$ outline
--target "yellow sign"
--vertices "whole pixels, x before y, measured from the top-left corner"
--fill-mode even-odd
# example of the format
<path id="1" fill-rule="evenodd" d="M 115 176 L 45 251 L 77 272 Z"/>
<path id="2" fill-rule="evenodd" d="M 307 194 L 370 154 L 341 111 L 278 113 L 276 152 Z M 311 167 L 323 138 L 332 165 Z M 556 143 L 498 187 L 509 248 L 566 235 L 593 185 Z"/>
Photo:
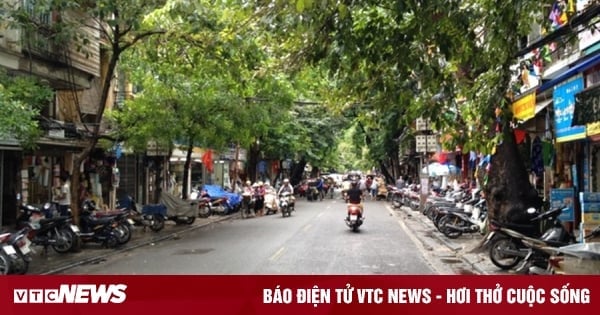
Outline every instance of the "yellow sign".
<path id="1" fill-rule="evenodd" d="M 600 134 L 600 122 L 595 122 L 586 125 L 587 136 L 591 136 Z"/>
<path id="2" fill-rule="evenodd" d="M 512 104 L 512 110 L 514 118 L 518 119 L 522 121 L 525 121 L 534 117 L 535 115 L 536 95 L 535 91 L 519 99 Z"/>

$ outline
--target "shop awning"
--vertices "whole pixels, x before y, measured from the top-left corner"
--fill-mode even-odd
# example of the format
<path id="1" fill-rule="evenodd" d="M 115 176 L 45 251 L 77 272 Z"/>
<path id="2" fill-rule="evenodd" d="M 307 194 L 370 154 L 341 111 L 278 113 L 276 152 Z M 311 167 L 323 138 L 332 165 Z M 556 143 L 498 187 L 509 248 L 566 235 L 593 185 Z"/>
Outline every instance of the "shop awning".
<path id="1" fill-rule="evenodd" d="M 536 103 L 535 108 L 535 115 L 536 115 L 543 110 L 554 101 L 551 99 L 547 99 L 549 100 L 546 100 Z"/>
<path id="2" fill-rule="evenodd" d="M 570 78 L 575 75 L 588 69 L 600 63 L 600 53 L 597 54 L 578 63 L 572 66 L 571 68 L 555 78 L 544 83 L 540 86 L 538 88 L 536 91 L 538 94 L 553 87 L 558 84 Z"/>

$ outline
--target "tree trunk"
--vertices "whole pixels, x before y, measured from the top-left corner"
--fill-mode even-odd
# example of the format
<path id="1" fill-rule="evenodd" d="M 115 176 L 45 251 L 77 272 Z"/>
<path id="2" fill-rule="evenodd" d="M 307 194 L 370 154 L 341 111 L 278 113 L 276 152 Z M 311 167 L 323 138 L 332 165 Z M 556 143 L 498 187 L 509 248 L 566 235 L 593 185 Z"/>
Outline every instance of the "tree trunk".
<path id="1" fill-rule="evenodd" d="M 487 184 L 483 186 L 487 201 L 489 219 L 501 222 L 527 223 L 526 209 L 530 207 L 534 207 L 538 208 L 542 206 L 542 201 L 534 187 L 530 184 L 525 166 L 520 156 L 513 131 L 508 125 L 503 128 L 503 142 L 497 147 L 496 152 L 491 158 L 491 164 Z"/>
<path id="2" fill-rule="evenodd" d="M 380 165 L 381 172 L 384 176 L 386 183 L 394 183 L 395 181 L 393 175 L 390 174 L 384 162 L 380 160 L 379 163 L 379 167 Z"/>
<path id="3" fill-rule="evenodd" d="M 260 150 L 259 152 L 259 144 L 257 143 L 253 143 L 249 151 L 248 158 L 248 162 L 246 166 L 247 180 L 254 182 L 258 181 L 257 180 L 257 167 Z"/>
<path id="4" fill-rule="evenodd" d="M 303 157 L 298 163 L 294 163 L 291 169 L 291 172 L 290 181 L 292 185 L 296 185 L 302 181 L 304 172 L 304 169 L 307 163 L 307 162 Z"/>
<path id="5" fill-rule="evenodd" d="M 188 183 L 192 157 L 193 147 L 193 137 L 190 137 L 188 143 L 188 148 L 186 154 L 186 159 L 184 164 L 183 177 L 182 195 L 182 199 L 186 200 L 187 199 L 189 194 L 189 190 Z"/>

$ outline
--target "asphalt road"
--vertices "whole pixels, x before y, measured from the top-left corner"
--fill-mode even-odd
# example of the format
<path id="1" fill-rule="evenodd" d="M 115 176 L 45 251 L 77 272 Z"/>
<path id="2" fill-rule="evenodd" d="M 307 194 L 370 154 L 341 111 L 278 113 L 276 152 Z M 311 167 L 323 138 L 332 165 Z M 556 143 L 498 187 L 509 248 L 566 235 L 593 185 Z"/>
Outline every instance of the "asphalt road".
<path id="1" fill-rule="evenodd" d="M 69 269 L 65 274 L 211 274 L 219 275 L 230 274 L 314 274 L 318 275 L 337 274 L 365 275 L 380 274 L 426 274 L 453 273 L 437 261 L 429 259 L 431 248 L 425 249 L 408 230 L 401 218 L 392 214 L 385 201 L 366 201 L 365 206 L 366 220 L 358 233 L 352 232 L 343 222 L 346 206 L 341 199 L 326 199 L 322 201 L 312 202 L 300 199 L 292 216 L 284 218 L 279 214 L 253 218 L 223 221 L 182 235 L 178 238 L 164 241 L 111 257 L 106 260 Z"/>

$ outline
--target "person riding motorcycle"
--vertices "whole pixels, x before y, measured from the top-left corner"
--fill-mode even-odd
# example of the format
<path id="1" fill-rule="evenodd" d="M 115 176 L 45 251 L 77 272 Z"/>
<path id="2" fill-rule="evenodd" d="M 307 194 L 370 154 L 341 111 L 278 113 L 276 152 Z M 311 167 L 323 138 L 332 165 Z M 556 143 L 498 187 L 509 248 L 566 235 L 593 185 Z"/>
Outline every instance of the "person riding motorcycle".
<path id="1" fill-rule="evenodd" d="M 363 194 L 361 189 L 359 189 L 358 185 L 354 180 L 351 185 L 351 188 L 347 191 L 346 195 L 346 199 L 347 203 L 359 205 L 360 209 L 361 217 L 363 214 L 363 209 L 362 198 Z"/>
<path id="2" fill-rule="evenodd" d="M 290 182 L 289 181 L 287 178 L 283 180 L 283 184 L 279 189 L 276 196 L 280 196 L 283 192 L 288 192 L 291 194 L 290 199 L 290 204 L 289 202 L 290 209 L 294 210 L 295 200 L 294 193 L 294 189 Z"/>

